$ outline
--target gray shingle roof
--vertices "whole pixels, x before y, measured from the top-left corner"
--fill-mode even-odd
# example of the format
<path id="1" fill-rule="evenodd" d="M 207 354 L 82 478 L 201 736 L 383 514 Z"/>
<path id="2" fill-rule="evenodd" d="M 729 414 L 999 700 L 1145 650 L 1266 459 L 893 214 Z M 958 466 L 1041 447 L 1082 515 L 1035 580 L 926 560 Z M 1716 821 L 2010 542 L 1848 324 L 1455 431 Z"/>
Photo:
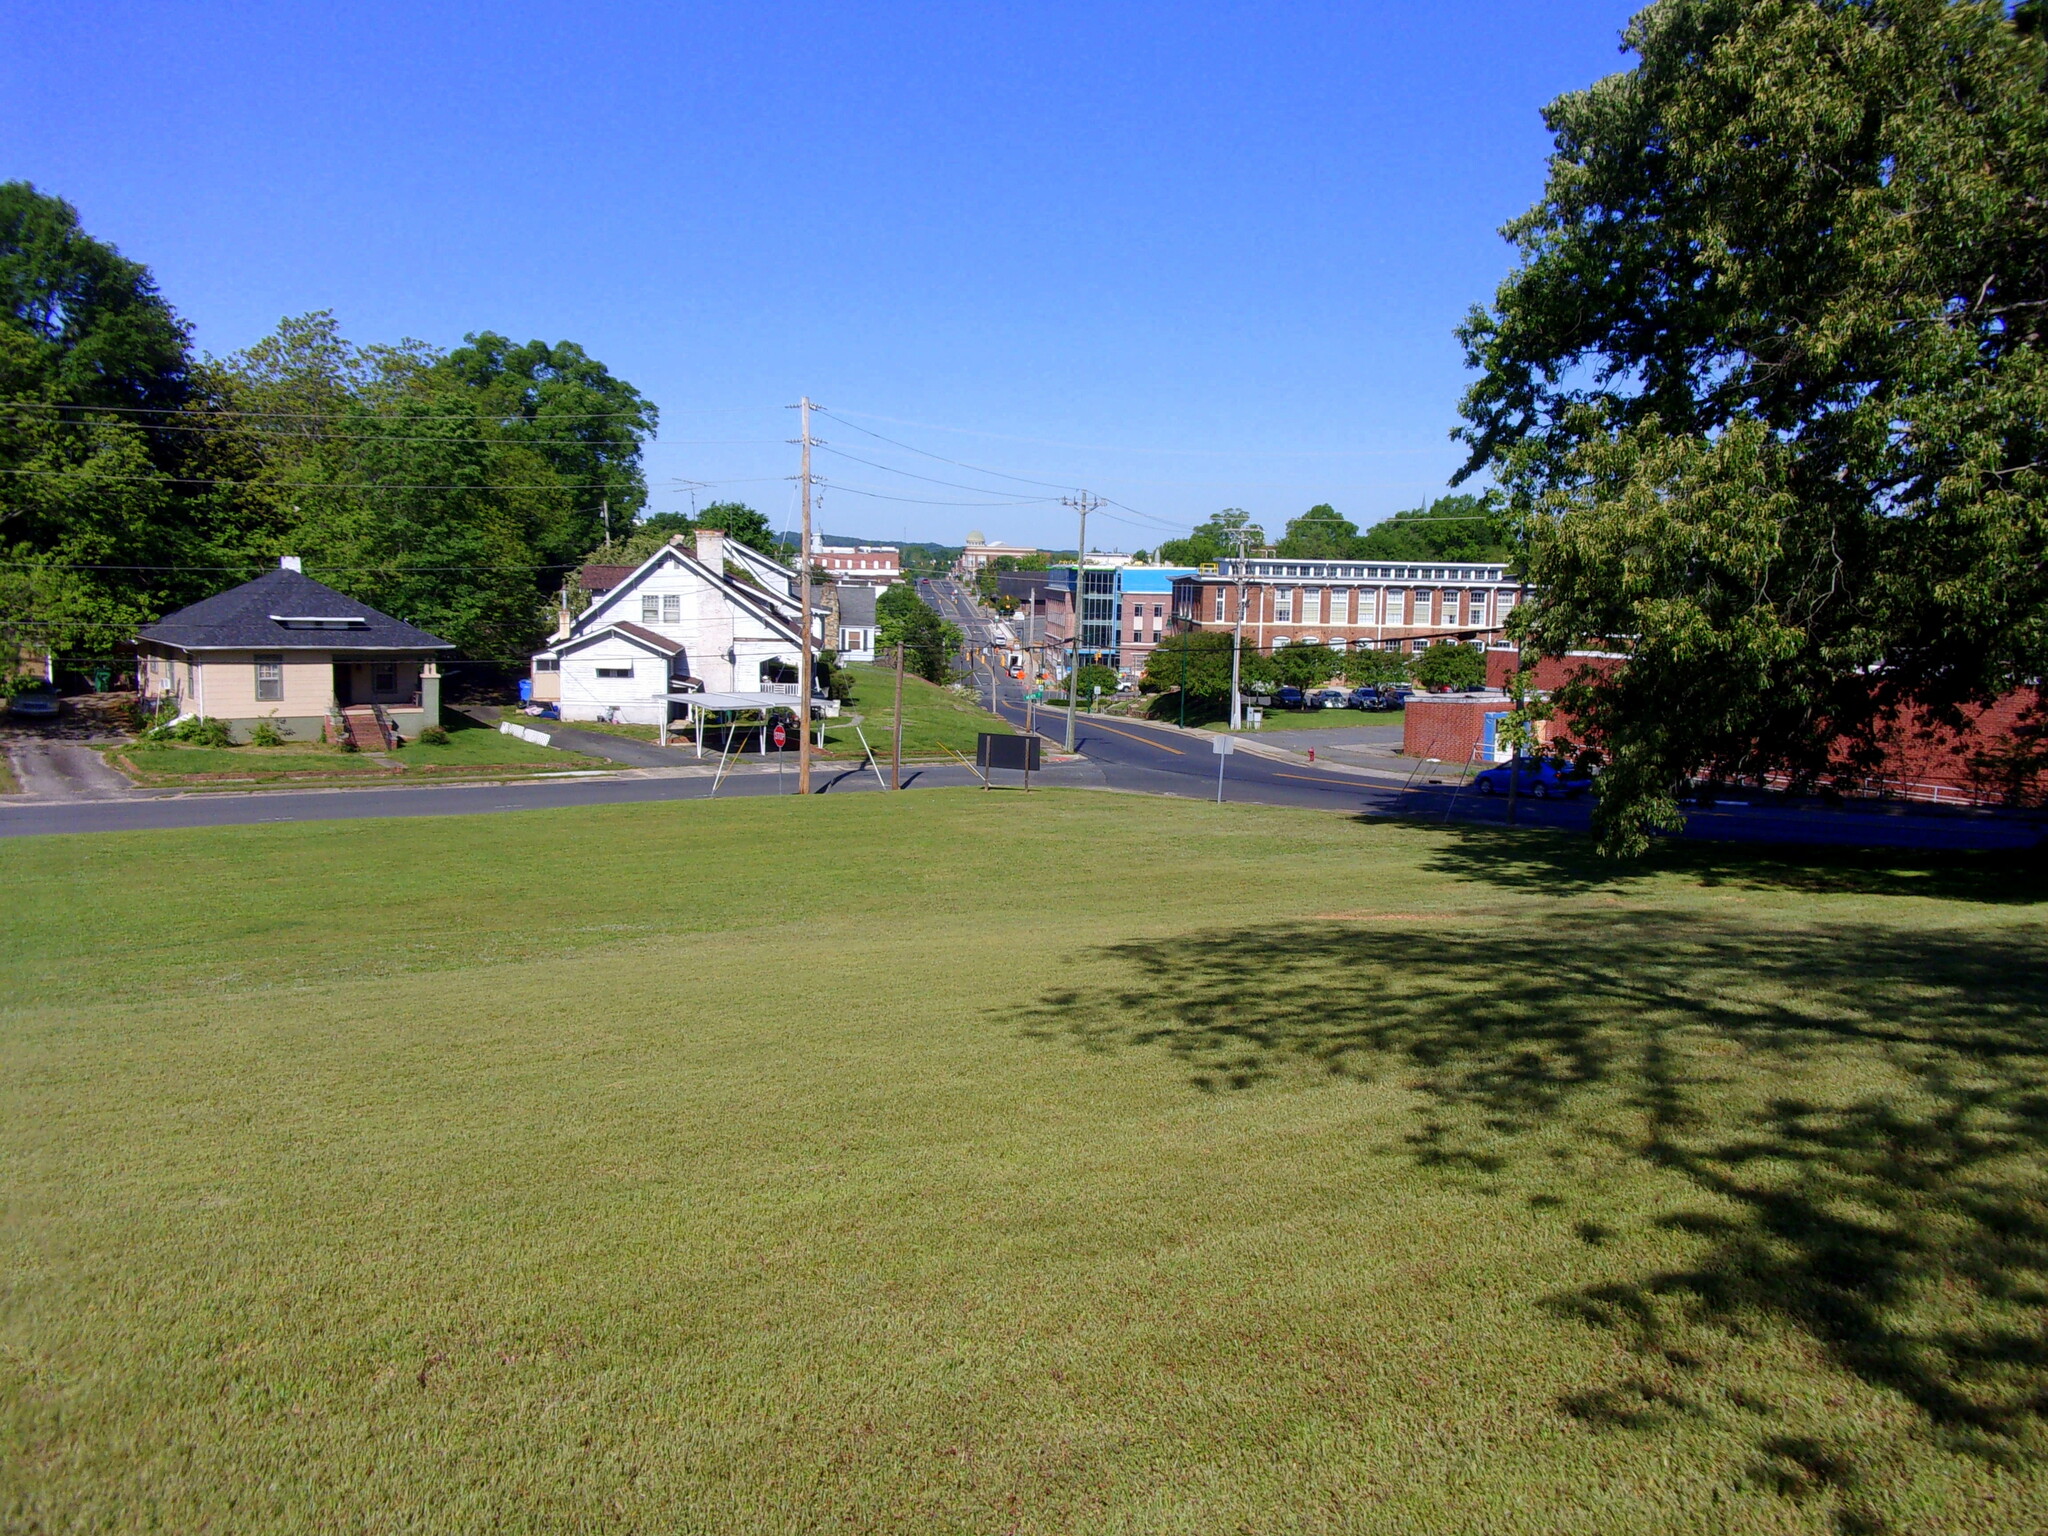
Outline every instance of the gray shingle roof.
<path id="1" fill-rule="evenodd" d="M 837 587 L 840 623 L 849 626 L 872 626 L 876 621 L 877 589 L 871 586 L 846 583 Z"/>
<path id="2" fill-rule="evenodd" d="M 139 639 L 184 649 L 337 650 L 453 650 L 454 645 L 340 593 L 295 571 L 279 569 L 172 613 L 140 630 Z M 343 628 L 290 628 L 279 619 L 315 619 L 319 618 L 359 620 Z"/>

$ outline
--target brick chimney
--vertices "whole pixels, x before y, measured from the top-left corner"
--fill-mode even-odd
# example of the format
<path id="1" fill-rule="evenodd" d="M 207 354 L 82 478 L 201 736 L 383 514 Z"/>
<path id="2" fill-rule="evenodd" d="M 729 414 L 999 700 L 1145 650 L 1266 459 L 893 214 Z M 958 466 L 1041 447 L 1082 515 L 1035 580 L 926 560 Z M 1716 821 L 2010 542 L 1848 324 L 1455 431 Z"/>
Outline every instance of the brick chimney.
<path id="1" fill-rule="evenodd" d="M 721 530 L 700 528 L 695 530 L 696 558 L 716 573 L 723 574 L 725 560 L 725 533 Z"/>

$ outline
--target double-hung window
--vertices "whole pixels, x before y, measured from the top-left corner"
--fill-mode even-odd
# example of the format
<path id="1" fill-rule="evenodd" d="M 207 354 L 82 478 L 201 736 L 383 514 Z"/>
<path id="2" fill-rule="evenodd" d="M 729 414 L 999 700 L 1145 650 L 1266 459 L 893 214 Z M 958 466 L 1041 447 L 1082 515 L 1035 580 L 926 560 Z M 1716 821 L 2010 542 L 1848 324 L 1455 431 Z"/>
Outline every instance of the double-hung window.
<path id="1" fill-rule="evenodd" d="M 282 654 L 260 654 L 255 655 L 255 697 L 258 702 L 281 702 L 284 697 L 284 659 Z"/>
<path id="2" fill-rule="evenodd" d="M 1273 619 L 1277 622 L 1291 622 L 1294 614 L 1294 589 L 1290 588 L 1275 589 Z"/>
<path id="3" fill-rule="evenodd" d="M 1305 589 L 1303 593 L 1301 620 L 1304 624 L 1316 624 L 1322 622 L 1323 592 L 1319 589 Z"/>
<path id="4" fill-rule="evenodd" d="M 662 601 L 662 622 L 672 624 L 679 623 L 681 619 L 681 607 L 680 594 L 663 594 Z"/>
<path id="5" fill-rule="evenodd" d="M 652 594 L 643 594 L 641 601 L 641 623 L 646 624 L 654 624 L 660 622 L 660 610 L 661 600 L 659 596 Z"/>

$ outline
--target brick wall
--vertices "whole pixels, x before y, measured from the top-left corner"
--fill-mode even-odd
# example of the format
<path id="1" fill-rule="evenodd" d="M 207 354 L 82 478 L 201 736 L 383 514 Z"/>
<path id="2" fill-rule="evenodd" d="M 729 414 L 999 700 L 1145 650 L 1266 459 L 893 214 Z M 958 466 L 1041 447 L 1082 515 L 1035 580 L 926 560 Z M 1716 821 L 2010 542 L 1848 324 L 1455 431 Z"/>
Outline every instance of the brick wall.
<path id="1" fill-rule="evenodd" d="M 1465 763 L 1483 740 L 1485 715 L 1507 711 L 1510 706 L 1504 697 L 1475 699 L 1468 696 L 1440 697 L 1417 695 L 1409 699 L 1404 714 L 1403 753 L 1410 757 L 1431 758 L 1450 763 Z"/>

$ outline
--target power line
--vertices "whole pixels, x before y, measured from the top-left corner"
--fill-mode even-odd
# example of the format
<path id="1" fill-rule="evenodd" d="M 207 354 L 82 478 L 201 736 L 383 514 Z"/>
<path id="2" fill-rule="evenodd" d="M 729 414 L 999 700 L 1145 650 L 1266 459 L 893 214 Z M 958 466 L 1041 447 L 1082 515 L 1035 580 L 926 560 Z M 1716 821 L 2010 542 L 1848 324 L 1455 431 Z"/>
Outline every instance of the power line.
<path id="1" fill-rule="evenodd" d="M 1041 481 L 979 466 L 937 455 L 874 432 L 851 421 L 844 421 L 848 426 L 878 440 L 931 459 L 975 472 L 988 474 L 1052 490 L 1063 492 L 1068 488 L 1063 484 Z"/>

